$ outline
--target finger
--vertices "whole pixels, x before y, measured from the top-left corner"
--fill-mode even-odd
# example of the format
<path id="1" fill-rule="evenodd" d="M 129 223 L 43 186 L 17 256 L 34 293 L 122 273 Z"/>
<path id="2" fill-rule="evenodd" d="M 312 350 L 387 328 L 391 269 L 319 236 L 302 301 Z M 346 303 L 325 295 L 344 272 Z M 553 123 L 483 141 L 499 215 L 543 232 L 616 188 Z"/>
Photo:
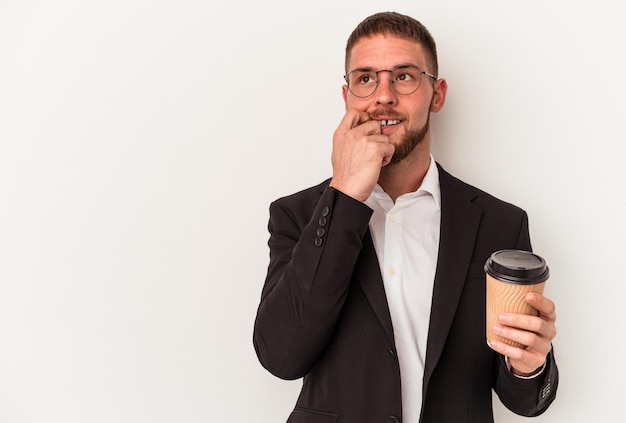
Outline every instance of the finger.
<path id="1" fill-rule="evenodd" d="M 501 325 L 535 333 L 545 338 L 550 341 L 556 337 L 556 327 L 553 320 L 545 318 L 543 315 L 535 316 L 522 314 L 508 313 L 503 313 L 498 316 L 498 321 Z"/>
<path id="2" fill-rule="evenodd" d="M 511 327 L 533 332 L 541 332 L 546 323 L 543 319 L 537 316 L 523 314 L 511 313 L 501 313 L 498 317 L 498 323 L 505 326 Z"/>
<path id="3" fill-rule="evenodd" d="M 525 356 L 527 358 L 531 355 L 540 357 L 539 360 L 543 360 L 548 353 L 552 350 L 552 343 L 532 332 L 526 332 L 501 326 L 499 327 L 494 327 L 493 332 L 501 339 L 494 339 L 489 344 L 493 349 L 497 349 L 493 345 L 499 345 L 497 351 L 509 357 L 522 360 Z M 503 340 L 506 340 L 517 343 L 517 345 L 511 345 Z"/>
<path id="4" fill-rule="evenodd" d="M 392 143 L 386 142 L 383 147 L 383 156 L 382 165 L 383 167 L 387 165 L 392 161 L 393 155 L 395 151 L 395 147 Z"/>
<path id="5" fill-rule="evenodd" d="M 386 135 L 378 134 L 367 134 L 362 140 L 366 142 L 374 142 L 382 144 L 388 144 L 392 145 L 389 143 L 389 139 Z"/>
<path id="6" fill-rule="evenodd" d="M 496 325 L 493 329 L 494 333 L 495 334 L 501 337 L 521 344 L 544 355 L 548 353 L 551 348 L 551 344 L 549 340 L 539 334 L 532 332 L 514 328 L 500 325 Z"/>
<path id="7" fill-rule="evenodd" d="M 540 353 L 531 349 L 524 349 L 509 345 L 500 341 L 494 340 L 489 342 L 489 346 L 495 351 L 509 358 L 509 362 L 512 368 L 522 373 L 529 374 L 533 373 L 545 363 L 546 355 Z"/>
<path id="8" fill-rule="evenodd" d="M 369 114 L 363 111 L 358 110 L 354 109 L 349 109 L 346 113 L 340 123 L 339 127 L 345 132 L 358 126 L 370 120 Z"/>
<path id="9" fill-rule="evenodd" d="M 532 292 L 528 292 L 525 297 L 526 302 L 538 311 L 541 316 L 542 317 L 552 321 L 556 320 L 556 316 L 555 305 L 551 300 L 544 296 L 538 293 Z"/>
<path id="10" fill-rule="evenodd" d="M 554 321 L 547 320 L 540 317 L 520 314 L 501 314 L 498 319 L 500 326 L 525 332 L 535 334 L 546 342 L 549 343 L 555 338 L 557 333 Z M 526 341 L 518 341 L 527 345 Z"/>
<path id="11" fill-rule="evenodd" d="M 358 143 L 362 143 L 363 151 L 367 150 L 376 151 L 375 156 L 381 157 L 382 166 L 389 164 L 395 150 L 395 146 L 390 142 L 387 136 L 380 134 L 370 134 L 361 136 L 358 140 Z M 368 121 L 367 125 L 369 125 Z"/>
<path id="12" fill-rule="evenodd" d="M 523 355 L 523 351 L 521 348 L 515 347 L 504 342 L 497 340 L 492 340 L 488 342 L 488 346 L 497 352 L 501 354 L 510 358 L 513 357 L 519 359 Z"/>

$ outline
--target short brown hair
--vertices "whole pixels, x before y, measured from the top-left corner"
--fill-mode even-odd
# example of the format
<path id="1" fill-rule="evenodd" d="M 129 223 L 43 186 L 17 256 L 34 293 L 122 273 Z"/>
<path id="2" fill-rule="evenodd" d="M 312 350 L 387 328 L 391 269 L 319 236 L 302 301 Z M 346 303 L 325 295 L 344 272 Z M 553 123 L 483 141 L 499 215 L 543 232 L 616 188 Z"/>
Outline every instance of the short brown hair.
<path id="1" fill-rule="evenodd" d="M 353 31 L 347 41 L 345 61 L 346 72 L 351 51 L 356 42 L 363 38 L 379 34 L 383 34 L 392 35 L 409 40 L 415 41 L 424 47 L 428 56 L 427 61 L 431 69 L 427 70 L 438 76 L 438 62 L 435 42 L 427 28 L 418 21 L 411 17 L 395 12 L 381 12 L 370 16 L 363 20 Z"/>

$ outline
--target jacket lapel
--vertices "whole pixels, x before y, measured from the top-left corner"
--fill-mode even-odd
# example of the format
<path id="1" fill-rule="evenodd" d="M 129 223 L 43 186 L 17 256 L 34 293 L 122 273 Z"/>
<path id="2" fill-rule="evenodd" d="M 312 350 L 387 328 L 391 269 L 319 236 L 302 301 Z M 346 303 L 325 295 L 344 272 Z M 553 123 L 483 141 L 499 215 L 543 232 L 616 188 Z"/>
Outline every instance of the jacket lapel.
<path id="1" fill-rule="evenodd" d="M 355 276 L 377 317 L 384 329 L 391 343 L 395 345 L 391 318 L 379 264 L 372 238 L 368 228 L 363 239 L 363 247 L 355 265 Z M 321 196 L 331 180 L 327 179 L 318 192 Z"/>
<path id="2" fill-rule="evenodd" d="M 441 223 L 440 242 L 437 267 L 434 284 L 424 377 L 424 396 L 431 375 L 438 362 L 448 335 L 463 288 L 471 260 L 482 212 L 480 208 L 472 203 L 473 194 L 469 194 L 461 183 L 439 167 L 441 195 Z"/>
<path id="3" fill-rule="evenodd" d="M 369 302 L 391 342 L 394 342 L 392 323 L 379 264 L 371 236 L 369 229 L 365 233 L 363 241 L 363 246 L 359 258 L 355 267 L 355 275 L 363 290 Z"/>

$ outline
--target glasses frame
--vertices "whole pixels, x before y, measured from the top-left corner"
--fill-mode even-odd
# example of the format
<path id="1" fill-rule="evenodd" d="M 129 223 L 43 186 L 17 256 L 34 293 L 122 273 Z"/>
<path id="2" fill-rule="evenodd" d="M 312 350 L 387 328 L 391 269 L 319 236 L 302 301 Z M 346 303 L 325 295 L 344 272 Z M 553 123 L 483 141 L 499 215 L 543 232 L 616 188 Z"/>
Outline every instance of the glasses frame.
<path id="1" fill-rule="evenodd" d="M 347 85 L 349 91 L 356 97 L 361 98 L 365 98 L 369 97 L 375 93 L 379 85 L 380 81 L 379 73 L 384 72 L 388 72 L 391 74 L 399 69 L 408 68 L 414 68 L 419 72 L 420 78 L 416 88 L 409 93 L 401 93 L 396 90 L 394 81 L 390 79 L 390 84 L 396 94 L 401 95 L 410 95 L 417 91 L 421 85 L 423 75 L 430 77 L 437 81 L 438 77 L 433 74 L 422 70 L 417 65 L 409 64 L 405 64 L 399 65 L 391 69 L 384 69 L 376 71 L 370 68 L 359 68 L 351 70 L 350 72 L 343 77 Z M 376 76 L 376 83 L 371 93 L 365 96 L 361 96 L 354 93 L 350 87 L 349 78 L 352 73 L 357 72 L 373 72 Z"/>

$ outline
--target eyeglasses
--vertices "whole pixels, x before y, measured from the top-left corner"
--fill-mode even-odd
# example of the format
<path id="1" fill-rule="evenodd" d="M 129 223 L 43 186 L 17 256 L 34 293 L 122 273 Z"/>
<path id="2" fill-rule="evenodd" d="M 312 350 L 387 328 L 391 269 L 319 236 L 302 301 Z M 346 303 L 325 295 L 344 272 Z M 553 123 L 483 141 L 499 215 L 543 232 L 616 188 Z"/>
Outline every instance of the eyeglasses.
<path id="1" fill-rule="evenodd" d="M 381 70 L 375 71 L 368 68 L 361 68 L 353 70 L 347 75 L 344 78 L 351 93 L 357 97 L 364 98 L 373 94 L 378 86 L 380 81 L 379 76 L 380 72 L 390 72 L 390 83 L 396 93 L 403 95 L 408 95 L 414 93 L 420 86 L 422 79 L 422 75 L 426 75 L 437 81 L 436 75 L 423 71 L 415 65 L 398 66 L 390 70 Z"/>

